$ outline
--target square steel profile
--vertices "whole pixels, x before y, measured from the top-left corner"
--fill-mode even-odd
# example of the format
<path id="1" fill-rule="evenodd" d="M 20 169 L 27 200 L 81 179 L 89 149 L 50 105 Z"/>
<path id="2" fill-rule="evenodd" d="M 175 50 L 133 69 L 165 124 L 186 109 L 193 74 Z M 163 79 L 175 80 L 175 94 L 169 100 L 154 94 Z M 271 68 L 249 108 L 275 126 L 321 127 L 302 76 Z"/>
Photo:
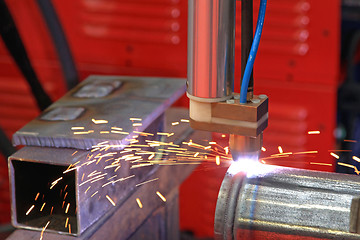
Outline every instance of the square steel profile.
<path id="1" fill-rule="evenodd" d="M 14 144 L 26 146 L 8 158 L 12 200 L 12 223 L 16 227 L 42 231 L 45 226 L 47 231 L 78 236 L 104 215 L 117 205 L 126 200 L 127 196 L 133 192 L 137 184 L 146 181 L 151 174 L 156 170 L 157 165 L 151 165 L 136 167 L 138 159 L 132 159 L 127 156 L 135 145 L 142 146 L 141 151 L 156 152 L 159 146 L 146 146 L 147 142 L 159 140 L 165 136 L 156 133 L 164 131 L 163 112 L 185 92 L 185 81 L 177 79 L 124 77 L 111 77 L 91 76 L 72 90 L 62 98 L 48 108 L 45 112 L 25 126 L 14 135 Z M 129 119 L 133 117 L 141 119 L 141 124 L 134 125 Z M 96 124 L 96 120 L 105 120 L 106 124 Z M 104 91 L 98 91 L 98 86 L 103 87 Z M 83 128 L 74 131 L 73 126 Z M 131 141 L 135 138 L 139 141 L 135 144 Z M 159 152 L 155 157 L 163 158 Z"/>

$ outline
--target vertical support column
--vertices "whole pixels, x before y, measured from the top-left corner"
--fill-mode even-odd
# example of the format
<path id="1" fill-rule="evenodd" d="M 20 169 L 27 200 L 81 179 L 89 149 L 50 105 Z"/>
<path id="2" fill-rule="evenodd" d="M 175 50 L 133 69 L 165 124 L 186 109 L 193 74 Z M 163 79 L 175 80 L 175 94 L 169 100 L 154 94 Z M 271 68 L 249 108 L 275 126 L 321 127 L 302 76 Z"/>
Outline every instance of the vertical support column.
<path id="1" fill-rule="evenodd" d="M 213 102 L 222 101 L 228 99 L 232 96 L 234 76 L 235 23 L 236 0 L 189 0 L 188 43 L 188 98 L 203 102 Z"/>

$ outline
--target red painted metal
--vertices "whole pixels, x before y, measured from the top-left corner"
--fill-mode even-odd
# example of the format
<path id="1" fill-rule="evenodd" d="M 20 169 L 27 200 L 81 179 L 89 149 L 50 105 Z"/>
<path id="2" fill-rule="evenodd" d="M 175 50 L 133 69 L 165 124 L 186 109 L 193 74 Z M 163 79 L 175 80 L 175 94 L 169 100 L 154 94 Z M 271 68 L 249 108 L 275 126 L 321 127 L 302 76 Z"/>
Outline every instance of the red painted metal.
<path id="1" fill-rule="evenodd" d="M 254 67 L 256 78 L 274 80 L 285 82 L 321 83 L 325 85 L 335 85 L 338 81 L 340 59 L 339 57 L 340 35 L 340 0 L 331 0 L 326 2 L 326 11 L 324 4 L 314 0 L 294 0 L 288 1 L 280 0 L 268 1 L 268 3 L 263 34 Z M 239 77 L 240 71 L 240 26 L 241 20 L 240 15 L 240 4 L 238 4 L 237 32 L 237 59 L 235 67 L 237 76 Z M 259 1 L 254 1 L 254 26 L 256 25 L 257 11 L 259 5 Z"/>
<path id="2" fill-rule="evenodd" d="M 0 224 L 6 223 L 10 222 L 11 217 L 10 214 L 10 198 L 9 191 L 8 186 L 9 188 L 8 175 L 7 166 L 6 161 L 4 157 L 0 155 Z"/>
<path id="3" fill-rule="evenodd" d="M 95 0 L 69 1 L 65 4 L 63 0 L 54 1 L 57 8 L 72 50 L 82 76 L 95 72 L 107 74 L 166 76 L 186 77 L 187 27 L 187 1 L 181 0 L 113 0 L 107 1 Z"/>

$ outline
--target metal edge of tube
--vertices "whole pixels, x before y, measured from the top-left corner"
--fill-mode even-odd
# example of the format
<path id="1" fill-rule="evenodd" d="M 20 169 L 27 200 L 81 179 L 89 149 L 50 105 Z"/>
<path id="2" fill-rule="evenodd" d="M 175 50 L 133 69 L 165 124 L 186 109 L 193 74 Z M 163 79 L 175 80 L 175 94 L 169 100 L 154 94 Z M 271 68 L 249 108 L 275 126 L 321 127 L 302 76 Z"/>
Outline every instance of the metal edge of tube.
<path id="1" fill-rule="evenodd" d="M 244 173 L 239 173 L 234 176 L 228 173 L 226 173 L 219 192 L 216 207 L 215 217 L 214 224 L 214 236 L 216 240 L 226 239 L 230 240 L 234 239 L 234 232 L 235 212 L 231 210 L 236 208 L 237 201 L 241 188 L 241 186 L 245 177 Z"/>

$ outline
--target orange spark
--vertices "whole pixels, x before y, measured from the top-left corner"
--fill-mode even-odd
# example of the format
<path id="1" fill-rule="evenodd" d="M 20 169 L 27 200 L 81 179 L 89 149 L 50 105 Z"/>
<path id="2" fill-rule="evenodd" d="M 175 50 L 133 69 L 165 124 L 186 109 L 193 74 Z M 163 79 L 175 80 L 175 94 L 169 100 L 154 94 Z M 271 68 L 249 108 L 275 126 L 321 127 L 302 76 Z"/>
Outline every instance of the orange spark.
<path id="1" fill-rule="evenodd" d="M 52 189 L 61 179 L 62 181 L 62 177 L 59 178 L 51 183 L 51 185 L 50 189 Z"/>
<path id="2" fill-rule="evenodd" d="M 50 223 L 50 221 L 47 222 L 47 223 L 43 228 L 41 232 L 40 239 L 41 240 L 43 239 L 43 236 L 44 232 Z"/>
<path id="3" fill-rule="evenodd" d="M 271 157 L 282 156 L 288 155 L 292 155 L 294 153 L 290 152 L 285 152 L 287 153 L 272 154 Z"/>
<path id="4" fill-rule="evenodd" d="M 142 121 L 142 119 L 140 118 L 129 118 L 130 121 Z"/>
<path id="5" fill-rule="evenodd" d="M 179 121 L 183 122 L 187 122 L 185 123 L 191 122 L 187 119 L 182 119 Z"/>
<path id="6" fill-rule="evenodd" d="M 143 206 L 139 198 L 136 198 L 136 201 L 139 207 L 140 208 L 144 207 Z"/>
<path id="7" fill-rule="evenodd" d="M 82 127 L 71 127 L 71 130 L 83 130 L 86 128 Z"/>
<path id="8" fill-rule="evenodd" d="M 168 136 L 169 138 L 170 133 L 162 132 L 157 132 L 157 135 L 166 136 Z M 153 142 L 155 142 L 154 140 Z M 159 143 L 160 143 L 160 142 L 159 141 Z"/>
<path id="9" fill-rule="evenodd" d="M 44 202 L 40 210 L 40 213 L 42 211 L 46 203 Z"/>
<path id="10" fill-rule="evenodd" d="M 229 152 L 229 147 L 225 147 L 224 149 L 226 154 L 226 156 Z"/>
<path id="11" fill-rule="evenodd" d="M 65 227 L 66 229 L 68 224 L 69 218 L 69 217 L 68 216 L 65 223 Z"/>
<path id="12" fill-rule="evenodd" d="M 26 213 L 27 216 L 31 211 L 32 211 L 35 206 L 36 205 L 32 205 Z"/>
<path id="13" fill-rule="evenodd" d="M 162 201 L 166 202 L 166 198 L 158 191 L 155 193 L 159 196 Z"/>
<path id="14" fill-rule="evenodd" d="M 158 180 L 160 178 L 154 178 L 156 179 L 152 179 L 138 184 L 135 186 L 137 187 L 142 185 L 148 183 Z"/>
<path id="15" fill-rule="evenodd" d="M 92 122 L 95 124 L 106 124 L 109 122 L 106 120 L 100 120 L 92 119 Z"/>
<path id="16" fill-rule="evenodd" d="M 311 135 L 320 134 L 320 131 L 308 131 L 308 134 Z"/>
<path id="17" fill-rule="evenodd" d="M 121 131 L 124 129 L 117 127 L 111 127 L 111 129 Z"/>
<path id="18" fill-rule="evenodd" d="M 278 149 L 279 153 L 283 153 L 283 150 L 281 146 L 278 146 Z"/>
<path id="19" fill-rule="evenodd" d="M 98 143 L 97 146 L 105 146 L 103 145 L 109 143 L 109 141 L 108 141 L 105 141 Z M 93 145 L 93 147 L 94 147 L 94 146 Z"/>
<path id="20" fill-rule="evenodd" d="M 310 162 L 311 165 L 319 165 L 328 166 L 332 166 L 332 164 L 326 163 L 322 163 Z"/>
<path id="21" fill-rule="evenodd" d="M 90 151 L 92 152 L 96 151 L 100 149 L 101 148 L 97 147 L 95 148 L 94 148 Z M 89 159 L 90 160 L 92 156 L 92 154 Z"/>
<path id="22" fill-rule="evenodd" d="M 114 206 L 116 206 L 114 201 L 107 195 L 106 196 L 106 197 L 110 203 Z"/>
<path id="23" fill-rule="evenodd" d="M 140 167 L 151 166 L 155 164 L 151 163 L 146 163 L 144 164 L 140 164 L 131 166 L 130 169 L 139 168 Z"/>
<path id="24" fill-rule="evenodd" d="M 87 193 L 87 191 L 92 187 L 90 186 L 86 189 L 85 193 Z"/>
<path id="25" fill-rule="evenodd" d="M 36 202 L 38 198 L 40 194 L 40 193 L 38 192 L 35 198 L 35 200 Z"/>
<path id="26" fill-rule="evenodd" d="M 142 135 L 140 136 L 154 136 L 154 134 L 150 133 L 135 131 L 132 132 Z"/>
<path id="27" fill-rule="evenodd" d="M 220 156 L 216 156 L 216 165 L 220 165 Z"/>
<path id="28" fill-rule="evenodd" d="M 360 162 L 360 158 L 356 156 L 353 156 L 352 159 L 358 162 Z"/>
<path id="29" fill-rule="evenodd" d="M 66 208 L 65 212 L 67 215 L 70 205 L 70 203 L 68 203 Z"/>
<path id="30" fill-rule="evenodd" d="M 264 147 L 263 147 L 260 149 L 264 152 L 266 152 L 266 148 Z"/>
<path id="31" fill-rule="evenodd" d="M 67 173 L 74 170 L 78 169 L 78 167 L 72 167 L 74 168 L 70 168 L 64 171 L 63 174 Z"/>
<path id="32" fill-rule="evenodd" d="M 76 135 L 80 135 L 92 133 L 95 131 L 91 130 L 88 130 L 90 131 L 79 132 L 75 132 L 72 134 Z"/>
<path id="33" fill-rule="evenodd" d="M 294 153 L 294 155 L 301 154 L 316 154 L 319 152 L 317 151 L 307 151 L 303 152 L 298 152 Z"/>
<path id="34" fill-rule="evenodd" d="M 179 125 L 179 122 L 173 122 L 171 123 L 172 125 L 173 126 Z"/>
<path id="35" fill-rule="evenodd" d="M 331 151 L 330 155 L 337 159 L 339 159 L 339 156 L 336 154 L 332 152 Z"/>
<path id="36" fill-rule="evenodd" d="M 359 175 L 360 172 L 358 171 L 357 167 L 349 164 L 338 162 L 338 165 L 345 166 L 346 167 L 353 168 L 356 174 Z"/>

